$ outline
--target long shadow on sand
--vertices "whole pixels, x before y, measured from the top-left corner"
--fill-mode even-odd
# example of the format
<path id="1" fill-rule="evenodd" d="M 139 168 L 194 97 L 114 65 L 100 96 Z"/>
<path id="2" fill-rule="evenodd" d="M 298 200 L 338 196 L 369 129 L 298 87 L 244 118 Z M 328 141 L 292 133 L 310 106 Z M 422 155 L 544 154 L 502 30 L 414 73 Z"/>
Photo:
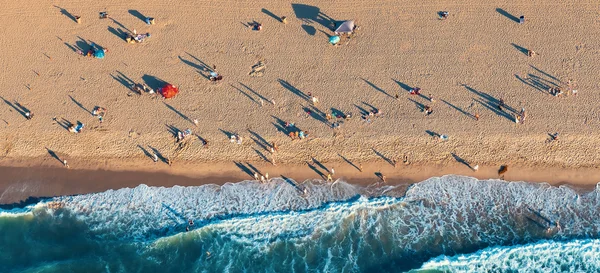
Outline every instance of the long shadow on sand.
<path id="1" fill-rule="evenodd" d="M 146 83 L 147 86 L 155 90 L 156 90 L 164 86 L 167 82 L 164 81 L 157 77 L 145 74 L 145 75 L 142 76 L 142 80 Z"/>
<path id="2" fill-rule="evenodd" d="M 321 11 L 319 7 L 303 4 L 293 3 L 292 8 L 294 11 L 296 17 L 301 20 L 305 23 L 314 23 L 319 24 L 333 31 L 337 22 L 332 18 Z"/>
<path id="3" fill-rule="evenodd" d="M 132 10 L 128 10 L 128 13 L 144 22 L 145 22 L 146 18 L 146 16 L 145 16 L 137 10 L 136 10 L 130 9 Z"/>
<path id="4" fill-rule="evenodd" d="M 93 115 L 92 112 L 85 108 L 80 102 L 75 99 L 70 95 L 69 96 L 69 97 L 76 105 L 87 113 L 91 115 Z"/>
<path id="5" fill-rule="evenodd" d="M 185 120 L 190 122 L 193 123 L 193 122 L 189 117 L 185 115 L 181 112 L 172 106 L 168 104 L 165 102 L 162 103 L 169 109 L 174 112 L 178 115 Z"/>
<path id="6" fill-rule="evenodd" d="M 517 50 L 525 55 L 528 55 L 529 50 L 514 43 L 511 43 L 511 45 L 517 49 Z"/>
<path id="7" fill-rule="evenodd" d="M 60 9 L 61 14 L 65 15 L 67 17 L 72 20 L 72 21 L 77 22 L 77 21 L 74 15 L 73 15 L 65 9 L 55 5 L 53 6 L 59 9 Z"/>
<path id="8" fill-rule="evenodd" d="M 467 112 L 463 110 L 463 109 L 456 106 L 450 103 L 445 100 L 440 100 L 452 108 L 456 110 L 470 118 L 475 119 L 475 116 L 470 113 Z"/>
<path id="9" fill-rule="evenodd" d="M 496 11 L 500 14 L 504 16 L 512 21 L 519 23 L 519 18 L 509 13 L 503 9 L 501 8 L 496 8 Z"/>
<path id="10" fill-rule="evenodd" d="M 395 98 L 393 96 L 388 93 L 384 90 L 377 86 L 371 82 L 363 78 L 361 78 L 362 80 L 377 91 L 382 93 L 391 98 Z"/>
<path id="11" fill-rule="evenodd" d="M 497 115 L 505 118 L 512 122 L 513 120 L 513 113 L 516 113 L 513 108 L 505 104 L 503 106 L 504 111 L 499 109 L 500 104 L 500 100 L 484 92 L 475 89 L 465 84 L 462 85 L 469 91 L 478 96 L 478 98 L 473 99 L 479 103 L 483 106 Z"/>
<path id="12" fill-rule="evenodd" d="M 271 17 L 276 20 L 276 21 L 281 22 L 281 18 L 276 15 L 270 11 L 265 8 L 264 7 L 261 11 L 265 14 Z"/>
<path id="13" fill-rule="evenodd" d="M 282 86 L 288 90 L 301 98 L 306 101 L 310 101 L 310 97 L 306 94 L 292 85 L 288 82 L 281 79 L 278 79 L 278 81 Z"/>
<path id="14" fill-rule="evenodd" d="M 179 59 L 185 64 L 193 68 L 197 69 L 196 73 L 198 73 L 205 78 L 208 79 L 210 78 L 210 72 L 214 70 L 204 62 L 198 58 L 186 52 L 186 54 L 194 59 L 197 63 L 194 62 L 183 58 L 182 56 L 178 56 Z"/>

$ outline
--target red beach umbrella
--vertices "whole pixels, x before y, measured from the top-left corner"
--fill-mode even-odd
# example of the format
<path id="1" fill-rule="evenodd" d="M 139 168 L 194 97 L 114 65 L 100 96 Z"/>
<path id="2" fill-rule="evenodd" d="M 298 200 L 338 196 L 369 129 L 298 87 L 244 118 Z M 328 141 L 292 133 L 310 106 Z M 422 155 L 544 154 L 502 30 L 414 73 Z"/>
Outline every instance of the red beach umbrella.
<path id="1" fill-rule="evenodd" d="M 162 88 L 160 90 L 161 95 L 165 98 L 171 98 L 175 96 L 179 91 L 177 87 L 171 84 L 167 84 Z"/>

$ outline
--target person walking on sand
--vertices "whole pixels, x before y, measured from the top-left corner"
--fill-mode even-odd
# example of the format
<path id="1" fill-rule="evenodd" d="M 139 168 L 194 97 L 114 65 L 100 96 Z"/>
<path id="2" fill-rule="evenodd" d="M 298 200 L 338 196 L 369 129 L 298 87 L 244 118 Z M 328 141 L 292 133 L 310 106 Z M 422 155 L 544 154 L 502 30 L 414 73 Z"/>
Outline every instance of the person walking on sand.
<path id="1" fill-rule="evenodd" d="M 331 173 L 328 173 L 327 176 L 327 182 L 333 182 L 333 179 Z"/>
<path id="2" fill-rule="evenodd" d="M 473 168 L 473 171 L 477 172 L 479 168 L 479 165 L 475 165 Z"/>
<path id="3" fill-rule="evenodd" d="M 331 174 L 334 175 L 335 175 L 335 171 L 334 168 L 331 168 Z"/>
<path id="4" fill-rule="evenodd" d="M 269 174 L 267 173 L 265 173 L 265 178 L 267 182 L 269 179 Z"/>
<path id="5" fill-rule="evenodd" d="M 359 166 L 359 172 L 363 172 L 363 166 L 361 163 Z"/>
<path id="6" fill-rule="evenodd" d="M 475 120 L 478 121 L 480 117 L 478 113 L 477 112 L 474 116 Z"/>
<path id="7" fill-rule="evenodd" d="M 92 115 L 98 117 L 98 118 L 101 124 L 103 121 L 103 117 L 106 113 L 106 108 L 101 107 L 97 106 L 93 109 L 92 114 Z"/>
<path id="8" fill-rule="evenodd" d="M 68 164 L 66 158 L 64 161 L 63 159 L 63 164 L 66 168 L 70 168 L 70 166 Z"/>
<path id="9" fill-rule="evenodd" d="M 503 99 L 499 99 L 498 105 L 497 106 L 500 111 L 503 111 L 503 107 L 505 106 L 505 103 Z"/>
<path id="10" fill-rule="evenodd" d="M 264 183 L 265 181 L 265 177 L 261 175 L 260 178 L 261 183 Z"/>
<path id="11" fill-rule="evenodd" d="M 31 120 L 33 117 L 34 116 L 32 112 L 31 111 L 27 111 L 25 114 L 25 116 L 27 120 Z"/>
<path id="12" fill-rule="evenodd" d="M 434 104 L 435 100 L 432 94 L 429 94 L 428 98 L 432 104 L 433 102 Z"/>
<path id="13" fill-rule="evenodd" d="M 272 142 L 272 147 L 275 151 L 279 151 L 278 147 L 275 142 Z"/>
<path id="14" fill-rule="evenodd" d="M 396 168 L 397 166 L 397 160 L 395 159 L 393 159 L 392 162 L 393 167 Z"/>
<path id="15" fill-rule="evenodd" d="M 259 179 L 259 176 L 257 172 L 254 172 L 254 179 L 257 180 Z"/>

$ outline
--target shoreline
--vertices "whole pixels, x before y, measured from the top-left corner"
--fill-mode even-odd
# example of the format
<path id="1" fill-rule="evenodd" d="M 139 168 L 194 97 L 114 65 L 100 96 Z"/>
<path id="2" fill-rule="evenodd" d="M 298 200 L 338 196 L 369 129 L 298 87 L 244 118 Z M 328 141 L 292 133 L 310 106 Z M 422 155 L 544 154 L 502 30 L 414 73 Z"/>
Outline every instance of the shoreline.
<path id="1" fill-rule="evenodd" d="M 137 186 L 143 184 L 150 186 L 197 186 L 209 184 L 220 185 L 254 179 L 252 175 L 252 166 L 262 173 L 269 173 L 270 178 L 284 176 L 300 182 L 310 179 L 326 179 L 326 172 L 323 167 L 334 168 L 335 172 L 334 179 L 341 179 L 354 185 L 367 186 L 381 181 L 376 175 L 377 171 L 386 176 L 386 184 L 395 185 L 418 183 L 429 178 L 452 174 L 474 177 L 478 179 L 498 179 L 498 166 L 480 166 L 477 173 L 462 163 L 442 164 L 414 164 L 406 165 L 399 162 L 396 168 L 384 161 L 363 162 L 363 172 L 347 162 L 319 162 L 322 166 L 313 162 L 314 170 L 305 164 L 284 164 L 273 166 L 264 162 L 238 162 L 239 166 L 232 162 L 177 162 L 170 167 L 163 163 L 150 163 L 146 160 L 133 160 L 121 161 L 115 160 L 101 164 L 95 161 L 80 161 L 75 168 L 57 167 L 57 162 L 51 163 L 44 158 L 19 161 L 11 161 L 10 165 L 5 162 L 0 163 L 0 173 L 4 174 L 0 186 L 0 205 L 18 205 L 37 198 L 68 195 L 84 194 Z M 537 183 L 547 183 L 554 186 L 567 185 L 579 191 L 592 191 L 600 180 L 600 168 L 571 168 L 549 167 L 509 166 L 509 171 L 505 175 L 504 180 L 514 182 L 521 181 Z"/>

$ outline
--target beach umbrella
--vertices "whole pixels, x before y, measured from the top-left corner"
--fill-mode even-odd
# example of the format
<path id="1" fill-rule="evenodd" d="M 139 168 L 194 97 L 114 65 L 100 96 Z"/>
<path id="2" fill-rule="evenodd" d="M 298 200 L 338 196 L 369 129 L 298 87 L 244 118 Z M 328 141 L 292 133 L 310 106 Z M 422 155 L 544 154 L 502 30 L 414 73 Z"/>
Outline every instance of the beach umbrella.
<path id="1" fill-rule="evenodd" d="M 178 94 L 178 88 L 175 86 L 171 84 L 167 84 L 162 88 L 160 90 L 161 95 L 165 98 L 171 98 Z"/>
<path id="2" fill-rule="evenodd" d="M 95 58 L 102 59 L 105 57 L 105 53 L 104 49 L 97 49 L 96 51 L 95 49 L 94 56 Z"/>
<path id="3" fill-rule="evenodd" d="M 334 45 L 340 42 L 340 37 L 338 36 L 332 36 L 329 38 L 329 42 Z"/>

